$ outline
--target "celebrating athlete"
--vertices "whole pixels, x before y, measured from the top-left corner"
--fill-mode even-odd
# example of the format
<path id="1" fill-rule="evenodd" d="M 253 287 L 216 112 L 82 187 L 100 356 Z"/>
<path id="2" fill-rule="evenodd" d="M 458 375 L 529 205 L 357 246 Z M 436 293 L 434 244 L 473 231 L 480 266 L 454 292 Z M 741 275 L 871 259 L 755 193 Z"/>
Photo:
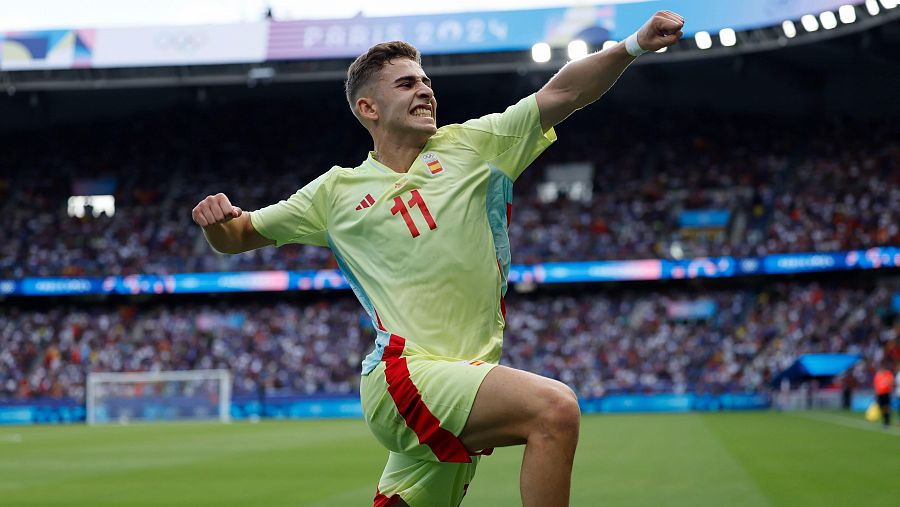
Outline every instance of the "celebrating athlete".
<path id="1" fill-rule="evenodd" d="M 375 148 L 357 168 L 334 167 L 279 203 L 245 214 L 223 194 L 209 195 L 193 209 L 192 216 L 216 251 L 237 253 L 273 244 L 304 243 L 331 248 L 347 280 L 376 328 L 375 347 L 362 363 L 361 398 L 367 426 L 390 453 L 377 489 L 374 505 L 459 506 L 481 457 L 495 447 L 525 444 L 520 483 L 523 506 L 568 506 L 571 475 L 581 416 L 573 390 L 558 381 L 499 365 L 506 315 L 504 302 L 510 258 L 507 230 L 511 214 L 512 185 L 525 168 L 557 138 L 553 127 L 577 110 L 601 98 L 638 54 L 672 45 L 681 37 L 684 20 L 678 14 L 661 10 L 624 42 L 564 66 L 543 88 L 500 113 L 437 128 L 437 100 L 416 48 L 401 41 L 375 45 L 348 67 L 345 93 L 354 115 L 371 134 Z"/>

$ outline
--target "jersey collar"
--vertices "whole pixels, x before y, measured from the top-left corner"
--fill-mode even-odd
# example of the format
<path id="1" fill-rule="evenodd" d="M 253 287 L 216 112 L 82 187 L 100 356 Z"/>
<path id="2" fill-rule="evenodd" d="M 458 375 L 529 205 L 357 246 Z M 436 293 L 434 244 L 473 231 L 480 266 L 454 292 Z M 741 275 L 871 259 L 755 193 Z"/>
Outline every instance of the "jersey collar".
<path id="1" fill-rule="evenodd" d="M 367 158 L 364 164 L 372 167 L 382 173 L 391 174 L 404 174 L 402 173 L 398 173 L 390 168 L 381 163 L 374 158 L 375 151 L 369 151 Z M 421 162 L 422 155 L 429 150 L 430 140 L 423 147 L 423 148 L 419 153 L 413 165 L 405 175 L 414 171 L 418 162 Z"/>
<path id="2" fill-rule="evenodd" d="M 375 151 L 369 151 L 365 164 L 370 166 L 374 168 L 378 171 L 384 173 L 393 173 L 395 172 L 375 159 L 374 157 Z"/>

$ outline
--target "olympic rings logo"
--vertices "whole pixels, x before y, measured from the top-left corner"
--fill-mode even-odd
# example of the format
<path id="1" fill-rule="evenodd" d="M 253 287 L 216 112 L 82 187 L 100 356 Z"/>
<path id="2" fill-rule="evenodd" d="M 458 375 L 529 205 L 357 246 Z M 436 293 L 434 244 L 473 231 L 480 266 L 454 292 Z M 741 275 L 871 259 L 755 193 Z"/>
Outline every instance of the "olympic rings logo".
<path id="1" fill-rule="evenodd" d="M 207 35 L 203 33 L 196 33 L 184 31 L 164 31 L 157 34 L 156 39 L 156 46 L 160 49 L 167 52 L 184 53 L 194 53 L 207 44 Z"/>

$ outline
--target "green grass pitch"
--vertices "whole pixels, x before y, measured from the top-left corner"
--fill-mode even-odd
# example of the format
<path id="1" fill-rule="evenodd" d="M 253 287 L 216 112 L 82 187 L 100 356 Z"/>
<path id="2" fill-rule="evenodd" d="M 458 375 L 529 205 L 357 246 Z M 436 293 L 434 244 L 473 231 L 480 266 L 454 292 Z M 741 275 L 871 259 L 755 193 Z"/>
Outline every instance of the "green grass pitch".
<path id="1" fill-rule="evenodd" d="M 0 427 L 0 504 L 4 506 L 308 506 L 312 507 L 371 506 L 377 479 L 386 456 L 361 421 L 266 421 L 256 424 L 168 424 L 88 427 L 74 426 Z M 900 428 L 882 430 L 879 425 L 865 422 L 859 414 L 816 412 L 788 414 L 760 412 L 752 413 L 584 416 L 573 481 L 572 506 L 900 506 Z M 522 447 L 499 450 L 483 461 L 463 506 L 519 506 L 518 473 Z"/>

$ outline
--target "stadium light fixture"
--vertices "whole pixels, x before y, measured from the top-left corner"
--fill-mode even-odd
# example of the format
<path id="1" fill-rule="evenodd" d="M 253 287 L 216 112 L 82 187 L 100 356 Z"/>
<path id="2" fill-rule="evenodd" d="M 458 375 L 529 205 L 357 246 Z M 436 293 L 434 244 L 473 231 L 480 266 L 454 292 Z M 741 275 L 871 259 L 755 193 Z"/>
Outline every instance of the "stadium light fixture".
<path id="1" fill-rule="evenodd" d="M 585 41 L 579 39 L 575 39 L 568 44 L 568 55 L 571 60 L 579 60 L 587 56 L 589 52 L 588 47 Z"/>
<path id="2" fill-rule="evenodd" d="M 804 28 L 807 32 L 813 32 L 818 30 L 819 24 L 816 17 L 812 15 L 804 15 L 801 19 L 801 23 Z"/>
<path id="3" fill-rule="evenodd" d="M 821 23 L 822 27 L 828 30 L 836 28 L 838 24 L 837 19 L 834 13 L 830 11 L 823 11 L 819 16 Z"/>
<path id="4" fill-rule="evenodd" d="M 855 8 L 851 5 L 842 5 L 839 9 L 839 17 L 841 21 L 846 24 L 852 23 L 856 21 L 856 15 Z"/>
<path id="5" fill-rule="evenodd" d="M 893 8 L 897 7 L 898 3 L 900 3 L 896 0 L 880 0 L 881 5 L 886 9 L 893 9 Z"/>
<path id="6" fill-rule="evenodd" d="M 712 47 L 712 41 L 711 37 L 709 33 L 705 31 L 700 31 L 695 34 L 695 40 L 697 44 L 700 49 L 708 49 Z"/>
<path id="7" fill-rule="evenodd" d="M 602 48 L 604 50 L 611 48 L 618 44 L 618 42 L 614 40 L 608 40 L 603 43 Z"/>
<path id="8" fill-rule="evenodd" d="M 786 37 L 791 38 L 796 37 L 797 33 L 796 27 L 792 20 L 785 20 L 782 24 L 782 28 Z"/>
<path id="9" fill-rule="evenodd" d="M 880 8 L 876 0 L 866 0 L 866 8 L 868 12 L 871 16 L 875 16 L 879 14 Z"/>
<path id="10" fill-rule="evenodd" d="M 532 49 L 532 57 L 535 62 L 540 63 L 545 63 L 549 61 L 551 57 L 551 50 L 550 45 L 544 42 L 533 44 Z"/>
<path id="11" fill-rule="evenodd" d="M 728 47 L 736 45 L 736 35 L 735 31 L 731 28 L 724 28 L 719 31 L 719 35 L 720 41 L 722 45 Z"/>

